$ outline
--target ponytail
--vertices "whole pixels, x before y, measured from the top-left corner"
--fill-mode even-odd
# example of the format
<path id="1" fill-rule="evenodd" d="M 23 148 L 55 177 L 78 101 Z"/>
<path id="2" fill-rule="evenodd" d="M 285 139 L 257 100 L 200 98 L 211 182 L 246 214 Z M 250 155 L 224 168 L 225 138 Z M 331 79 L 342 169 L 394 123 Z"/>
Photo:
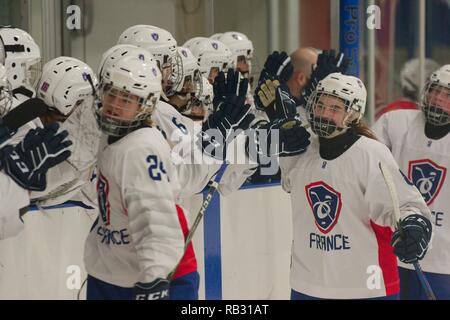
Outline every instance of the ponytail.
<path id="1" fill-rule="evenodd" d="M 371 139 L 375 140 L 379 141 L 378 140 L 375 134 L 365 122 L 362 118 L 357 124 L 353 123 L 350 125 L 350 129 L 357 135 L 364 136 Z"/>

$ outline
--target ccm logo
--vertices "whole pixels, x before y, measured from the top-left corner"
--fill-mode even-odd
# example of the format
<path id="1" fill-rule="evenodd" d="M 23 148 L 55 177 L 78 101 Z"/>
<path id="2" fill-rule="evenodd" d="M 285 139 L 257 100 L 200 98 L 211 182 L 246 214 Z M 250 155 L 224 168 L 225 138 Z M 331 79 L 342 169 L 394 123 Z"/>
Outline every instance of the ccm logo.
<path id="1" fill-rule="evenodd" d="M 168 297 L 169 293 L 169 290 L 164 290 L 160 292 L 158 292 L 147 294 L 140 294 L 136 295 L 136 300 L 157 300 L 162 299 Z"/>

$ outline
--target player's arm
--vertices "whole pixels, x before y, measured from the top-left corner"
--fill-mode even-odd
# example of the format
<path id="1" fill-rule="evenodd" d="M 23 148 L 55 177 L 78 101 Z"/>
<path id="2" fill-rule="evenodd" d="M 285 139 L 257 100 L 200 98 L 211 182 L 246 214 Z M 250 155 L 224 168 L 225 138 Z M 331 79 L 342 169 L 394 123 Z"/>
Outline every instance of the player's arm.
<path id="1" fill-rule="evenodd" d="M 248 177 L 254 174 L 258 166 L 257 162 L 251 160 L 248 156 L 246 150 L 246 141 L 247 137 L 242 133 L 236 137 L 228 147 L 227 154 L 227 160 L 229 164 L 226 169 L 220 181 L 218 190 L 222 196 L 226 196 L 239 189 L 244 184 Z"/>
<path id="2" fill-rule="evenodd" d="M 147 147 L 134 149 L 128 152 L 123 163 L 120 168 L 122 175 L 121 190 L 125 208 L 129 221 L 129 227 L 138 259 L 141 276 L 135 287 L 136 298 L 164 298 L 168 288 L 168 283 L 165 279 L 181 258 L 184 244 L 182 231 L 180 227 L 175 205 L 175 196 L 170 182 L 168 173 L 174 170 L 168 157 L 162 156 L 162 152 Z"/>
<path id="3" fill-rule="evenodd" d="M 369 214 L 372 221 L 378 225 L 390 227 L 395 230 L 393 235 L 391 244 L 394 248 L 394 253 L 398 256 L 401 261 L 408 263 L 422 259 L 427 251 L 430 242 L 432 233 L 431 213 L 419 191 L 406 177 L 400 170 L 392 155 L 386 147 L 380 146 L 377 156 L 372 158 L 371 164 L 365 173 L 367 186 L 364 196 L 369 204 Z M 392 199 L 381 172 L 378 165 L 380 161 L 386 166 L 391 173 L 398 197 L 401 220 L 400 226 L 397 225 L 397 219 L 394 210 Z"/>

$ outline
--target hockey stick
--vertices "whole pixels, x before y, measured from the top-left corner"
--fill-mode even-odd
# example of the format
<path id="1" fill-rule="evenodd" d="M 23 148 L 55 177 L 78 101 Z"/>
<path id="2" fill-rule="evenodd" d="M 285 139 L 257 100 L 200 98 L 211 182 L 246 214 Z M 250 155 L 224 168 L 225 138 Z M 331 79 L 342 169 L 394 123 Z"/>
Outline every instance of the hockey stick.
<path id="1" fill-rule="evenodd" d="M 379 167 L 387 187 L 393 204 L 395 217 L 396 221 L 396 228 L 400 231 L 401 237 L 399 238 L 404 238 L 403 231 L 400 225 L 401 219 L 399 202 L 397 192 L 393 180 L 392 176 L 388 168 L 384 164 L 380 162 Z M 424 290 L 429 300 L 436 300 L 436 298 L 429 283 L 424 274 L 418 261 L 413 263 L 413 265 L 415 270 L 422 287 Z"/>
<path id="2" fill-rule="evenodd" d="M 37 118 L 46 114 L 48 108 L 45 103 L 41 100 L 37 98 L 31 98 L 22 103 L 5 115 L 3 118 L 4 123 L 11 129 L 16 130 L 27 123 Z"/>
<path id="3" fill-rule="evenodd" d="M 221 179 L 228 166 L 228 162 L 224 162 L 219 169 L 213 178 L 209 181 L 209 189 L 200 209 L 192 226 L 190 229 L 185 241 L 184 249 L 182 257 L 183 257 L 193 237 L 195 232 L 203 217 L 219 185 Z M 170 273 L 168 276 L 168 280 L 172 280 L 173 276 L 175 273 L 181 261 L 181 258 L 176 266 Z"/>

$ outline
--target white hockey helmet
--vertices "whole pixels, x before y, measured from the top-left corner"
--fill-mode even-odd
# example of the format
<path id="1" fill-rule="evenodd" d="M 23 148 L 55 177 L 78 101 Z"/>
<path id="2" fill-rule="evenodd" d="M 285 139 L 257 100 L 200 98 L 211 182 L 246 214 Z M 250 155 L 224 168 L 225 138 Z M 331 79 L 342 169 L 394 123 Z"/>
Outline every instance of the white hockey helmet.
<path id="1" fill-rule="evenodd" d="M 182 112 L 182 114 L 190 118 L 195 121 L 202 121 L 206 120 L 209 115 L 213 112 L 213 86 L 209 82 L 207 78 L 201 76 L 202 85 L 201 90 L 197 96 L 192 100 L 191 105 L 189 109 Z"/>
<path id="2" fill-rule="evenodd" d="M 249 63 L 253 57 L 254 48 L 252 41 L 248 39 L 246 35 L 240 32 L 230 31 L 231 32 L 226 32 L 221 35 L 218 39 L 227 46 L 230 50 L 233 56 L 234 65 L 237 69 L 239 60 L 243 62 Z"/>
<path id="3" fill-rule="evenodd" d="M 182 92 L 186 87 L 190 83 L 194 93 L 197 95 L 200 93 L 202 84 L 201 80 L 201 76 L 199 66 L 197 59 L 188 48 L 182 47 L 178 47 L 177 50 L 180 57 L 181 68 L 180 68 L 173 72 L 180 72 L 179 76 L 174 74 L 174 79 L 178 79 L 173 85 L 173 93 Z"/>
<path id="4" fill-rule="evenodd" d="M 43 100 L 49 107 L 55 109 L 65 116 L 69 115 L 83 102 L 89 105 L 93 103 L 98 83 L 96 76 L 92 69 L 85 63 L 75 58 L 62 56 L 52 60 L 45 64 L 43 68 L 43 72 L 37 90 L 37 96 Z"/>
<path id="5" fill-rule="evenodd" d="M 364 114 L 365 110 L 367 95 L 366 89 L 362 81 L 354 76 L 344 75 L 340 73 L 332 73 L 319 82 L 315 90 L 310 97 L 306 106 L 312 130 L 319 136 L 329 138 L 335 137 L 341 133 L 345 132 L 349 125 L 358 123 Z M 337 124 L 330 114 L 343 115 L 342 120 Z"/>
<path id="6" fill-rule="evenodd" d="M 0 65 L 0 118 L 4 117 L 11 109 L 12 105 L 12 96 L 11 89 L 6 73 L 6 69 L 1 63 Z"/>
<path id="7" fill-rule="evenodd" d="M 6 67 L 8 79 L 13 89 L 23 86 L 34 91 L 41 75 L 41 55 L 39 47 L 31 36 L 26 32 L 18 28 L 0 27 L 0 63 Z"/>
<path id="8" fill-rule="evenodd" d="M 208 78 L 211 84 L 213 83 L 215 76 L 221 71 L 228 69 L 232 64 L 232 56 L 231 52 L 228 47 L 221 42 L 217 40 L 213 40 L 208 38 L 204 38 L 194 42 L 188 47 L 191 51 L 198 59 L 200 70 L 203 76 Z"/>
<path id="9" fill-rule="evenodd" d="M 433 125 L 438 126 L 446 125 L 450 123 L 450 64 L 447 64 L 432 73 L 428 80 L 422 93 L 420 101 L 420 105 L 427 121 L 428 122 Z"/>
<path id="10" fill-rule="evenodd" d="M 106 70 L 109 66 L 123 57 L 130 54 L 134 54 L 139 56 L 140 54 L 145 55 L 147 59 L 151 58 L 153 61 L 153 55 L 146 50 L 142 48 L 133 45 L 125 44 L 121 44 L 113 46 L 109 49 L 103 54 L 100 62 L 98 68 L 98 77 L 100 82 L 103 75 L 103 70 Z"/>
<path id="11" fill-rule="evenodd" d="M 150 54 L 129 54 L 109 65 L 102 72 L 103 76 L 99 86 L 99 95 L 101 102 L 96 107 L 95 112 L 97 120 L 101 130 L 105 133 L 112 136 L 123 136 L 134 130 L 149 120 L 160 97 L 161 91 L 161 73 L 155 60 L 153 60 Z"/>
<path id="12" fill-rule="evenodd" d="M 208 39 L 205 37 L 196 37 L 192 38 L 186 41 L 182 46 L 183 47 L 185 47 L 191 49 L 191 46 L 195 43 L 203 39 Z"/>
<path id="13" fill-rule="evenodd" d="M 408 98 L 416 102 L 420 97 L 421 88 L 420 79 L 420 59 L 415 58 L 410 60 L 409 60 L 404 64 L 400 73 L 400 82 L 403 96 Z M 435 61 L 427 58 L 424 62 L 425 72 L 425 79 L 427 79 L 433 72 L 439 68 L 439 64 Z"/>
<path id="14" fill-rule="evenodd" d="M 219 40 L 220 42 L 220 37 L 221 37 L 223 33 L 216 33 L 212 35 L 209 37 L 209 38 L 213 40 Z"/>
<path id="15" fill-rule="evenodd" d="M 178 80 L 173 78 L 173 74 L 179 74 L 177 70 L 180 66 L 180 59 L 177 53 L 177 42 L 170 32 L 164 29 L 155 26 L 147 25 L 137 25 L 129 28 L 122 33 L 119 38 L 118 44 L 131 44 L 145 49 L 151 53 L 158 64 L 163 78 L 163 89 L 166 94 L 172 91 L 172 84 Z"/>

